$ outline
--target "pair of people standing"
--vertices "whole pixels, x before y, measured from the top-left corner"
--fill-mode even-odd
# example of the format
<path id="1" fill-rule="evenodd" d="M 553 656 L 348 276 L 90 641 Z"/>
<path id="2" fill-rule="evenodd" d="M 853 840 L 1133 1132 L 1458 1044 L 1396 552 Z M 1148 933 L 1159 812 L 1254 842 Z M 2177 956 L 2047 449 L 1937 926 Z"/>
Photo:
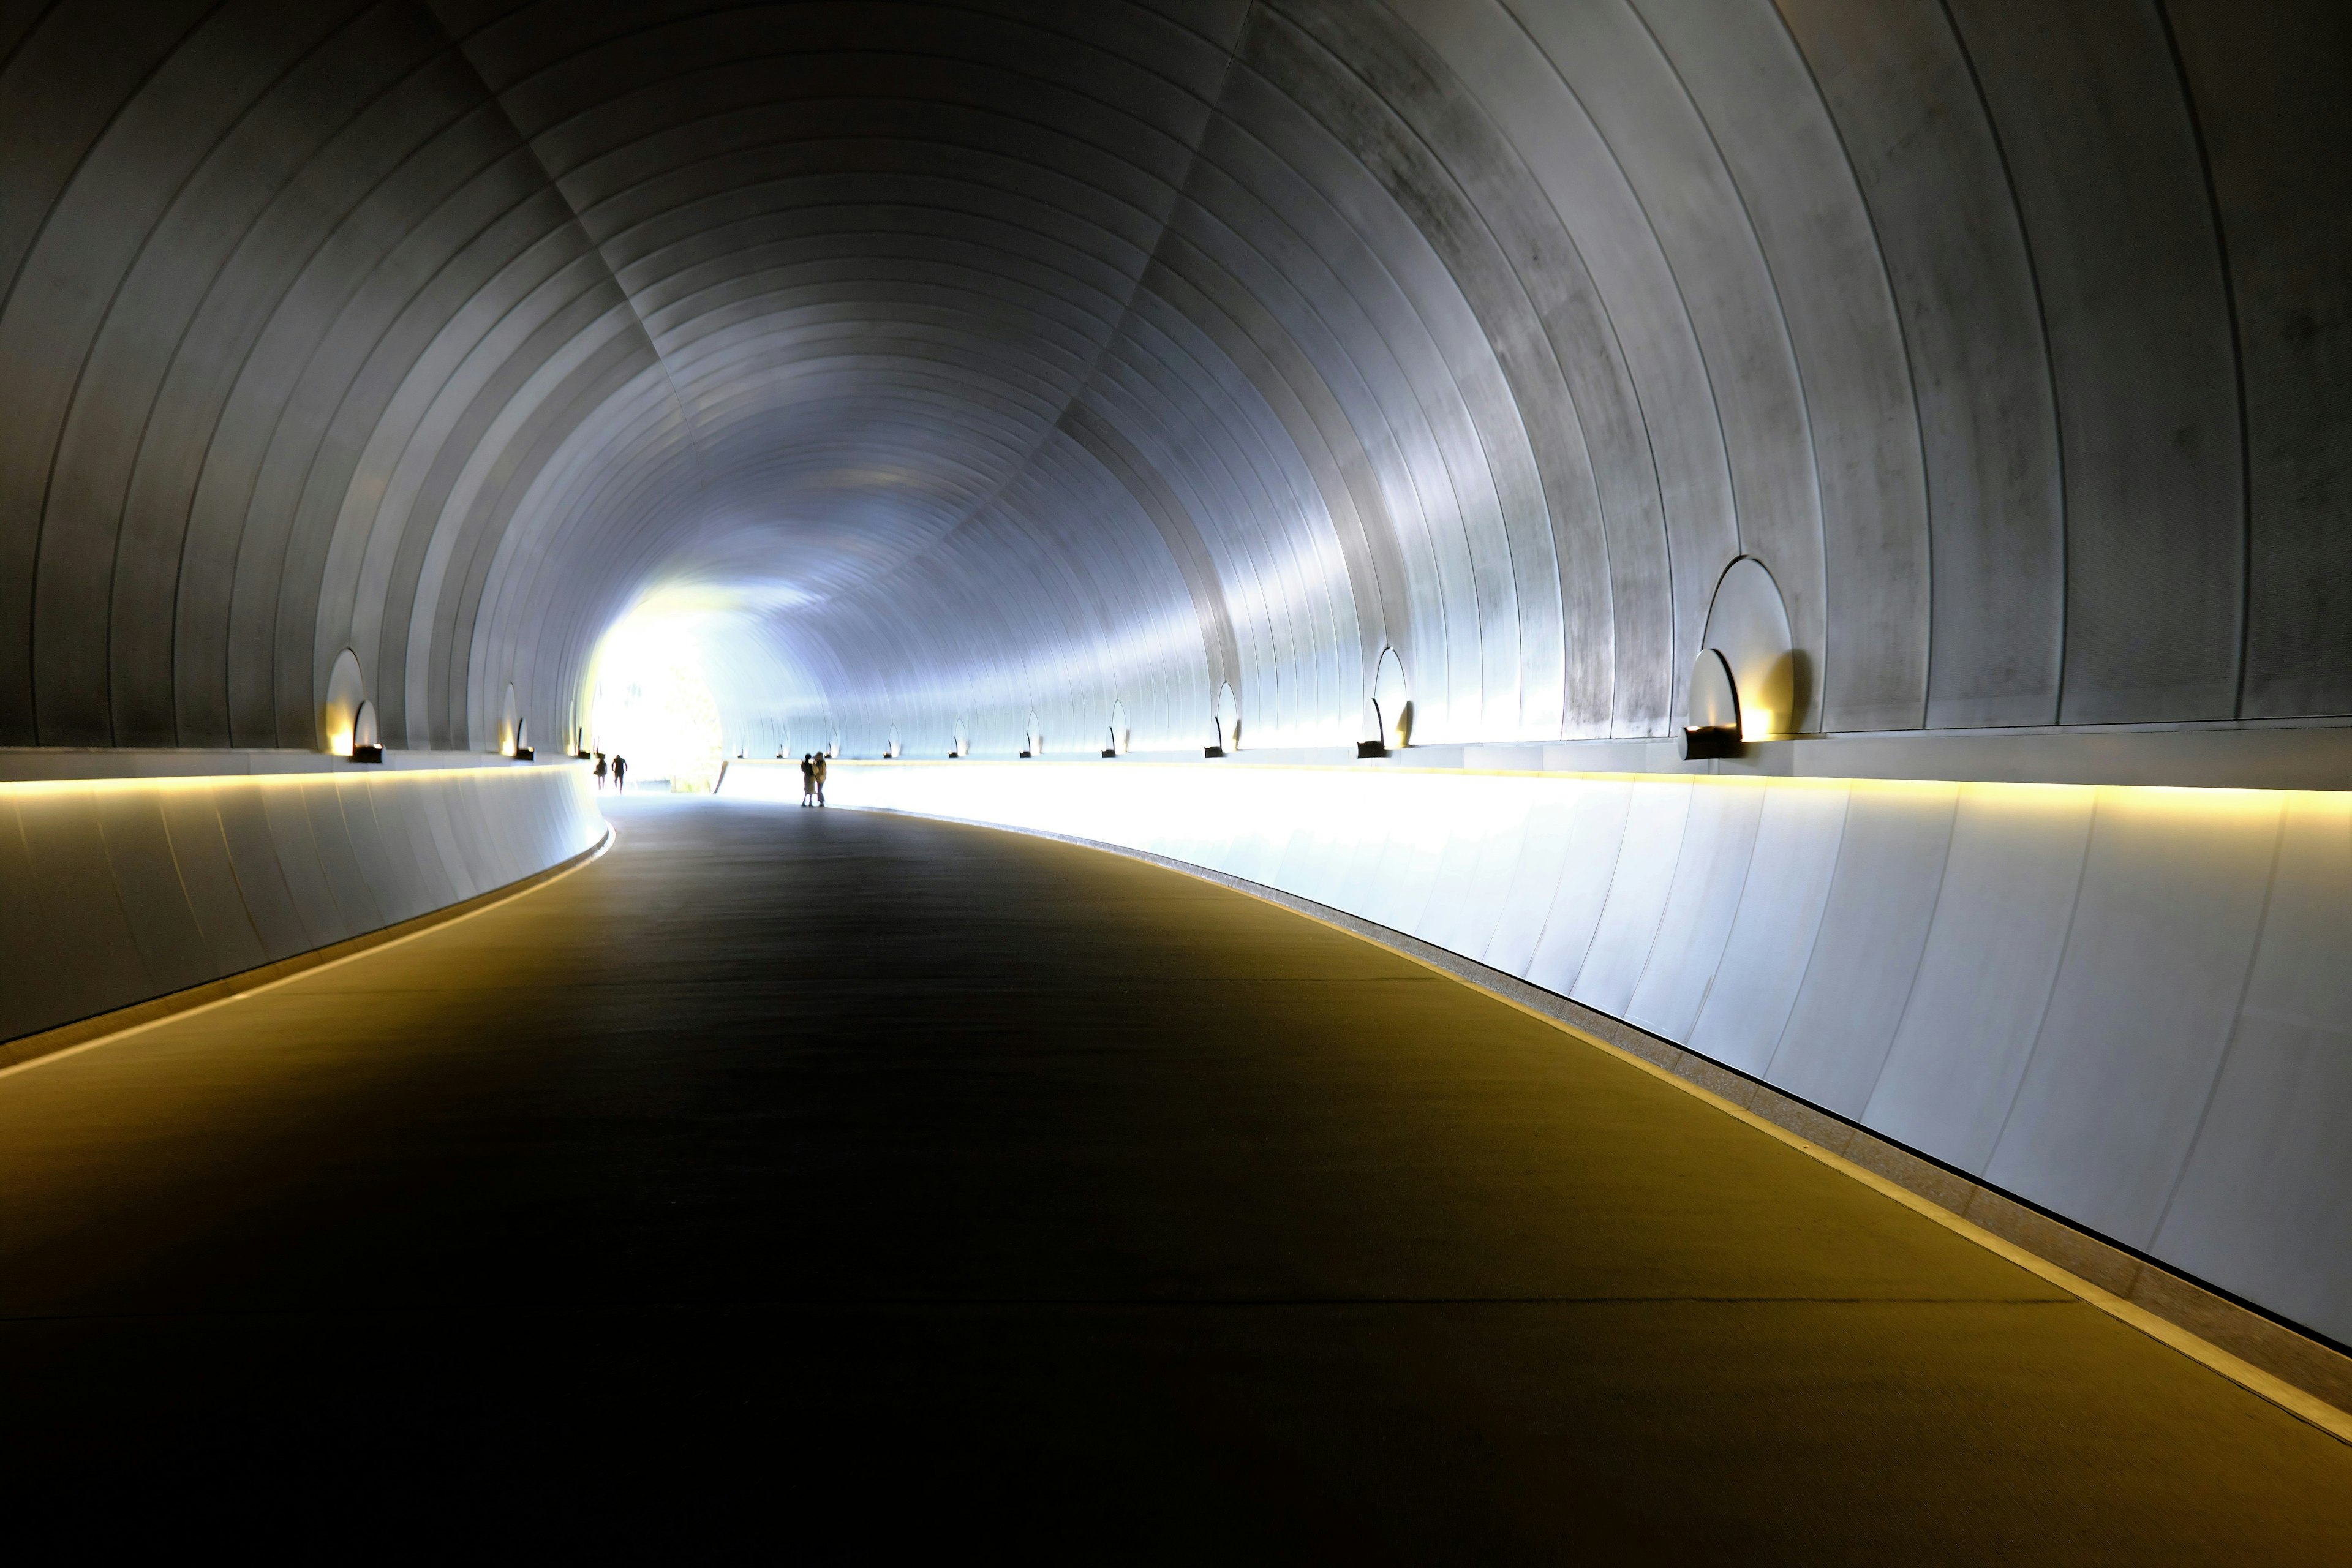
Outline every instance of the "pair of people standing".
<path id="1" fill-rule="evenodd" d="M 814 805 L 822 807 L 825 805 L 824 791 L 826 775 L 826 759 L 823 753 L 805 753 L 801 763 L 803 785 L 803 806 Z"/>
<path id="2" fill-rule="evenodd" d="M 625 757 L 615 752 L 610 760 L 610 771 L 616 793 L 624 788 L 627 764 Z M 595 755 L 593 773 L 598 790 L 603 788 L 607 773 L 607 761 L 604 753 L 598 752 Z"/>

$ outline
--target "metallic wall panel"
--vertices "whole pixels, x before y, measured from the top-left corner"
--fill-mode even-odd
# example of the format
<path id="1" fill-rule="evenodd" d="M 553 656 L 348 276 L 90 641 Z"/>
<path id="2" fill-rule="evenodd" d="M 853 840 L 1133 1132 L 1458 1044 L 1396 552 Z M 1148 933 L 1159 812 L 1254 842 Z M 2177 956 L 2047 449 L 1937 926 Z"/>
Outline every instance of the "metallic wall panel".
<path id="1" fill-rule="evenodd" d="M 1119 700 L 1143 748 L 1199 745 L 1215 690 L 1231 682 L 1253 744 L 1345 744 L 1382 650 L 1399 655 L 1424 742 L 1670 734 L 1713 582 L 1743 552 L 1781 584 L 1813 698 L 1800 728 L 1849 730 L 2346 712 L 2340 368 L 2342 202 L 2314 198 L 2351 129 L 2318 61 L 2343 24 L 2327 6 L 2280 6 L 2240 28 L 2208 9 L 2080 0 L 2046 17 L 1992 4 L 1629 0 L 1004 5 L 236 5 L 207 12 L 152 3 L 56 8 L 10 36 L 0 66 L 0 144 L 15 199 L 0 226 L 0 605 L 26 635 L 0 641 L 0 739 L 47 743 L 313 745 L 325 670 L 353 647 L 394 744 L 481 746 L 509 681 L 539 735 L 569 731 L 602 629 L 651 591 L 689 590 L 725 612 L 717 686 L 731 739 L 764 744 L 793 728 L 871 753 L 894 725 L 929 747 L 963 719 L 980 752 L 1017 750 L 1034 708 L 1055 744 L 1077 746 Z"/>

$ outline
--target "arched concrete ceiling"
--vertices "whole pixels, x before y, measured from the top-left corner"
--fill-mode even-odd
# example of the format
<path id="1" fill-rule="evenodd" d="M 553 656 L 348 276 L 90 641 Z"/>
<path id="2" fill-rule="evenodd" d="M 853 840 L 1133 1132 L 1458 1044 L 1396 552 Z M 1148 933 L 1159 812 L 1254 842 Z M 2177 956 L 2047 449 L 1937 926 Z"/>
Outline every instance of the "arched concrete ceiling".
<path id="1" fill-rule="evenodd" d="M 2352 458 L 2347 11 L 2326 0 L 1108 0 L 937 5 L 81 0 L 0 7 L 0 742 L 308 747 L 337 654 L 354 647 L 393 745 L 484 745 L 511 680 L 537 734 L 562 733 L 597 636 L 648 592 L 722 609 L 732 636 L 718 682 L 730 725 L 834 724 L 850 751 L 942 749 L 960 717 L 981 752 L 1016 750 L 1029 717 L 1076 745 L 1122 700 L 1139 746 L 1200 744 L 1228 680 L 1256 743 L 1347 742 L 1384 647 L 1402 658 L 1423 741 L 1646 735 L 1668 730 L 1718 579 L 1744 553 L 1770 570 L 1804 663 L 1808 730 L 2148 721 L 2352 712 Z"/>

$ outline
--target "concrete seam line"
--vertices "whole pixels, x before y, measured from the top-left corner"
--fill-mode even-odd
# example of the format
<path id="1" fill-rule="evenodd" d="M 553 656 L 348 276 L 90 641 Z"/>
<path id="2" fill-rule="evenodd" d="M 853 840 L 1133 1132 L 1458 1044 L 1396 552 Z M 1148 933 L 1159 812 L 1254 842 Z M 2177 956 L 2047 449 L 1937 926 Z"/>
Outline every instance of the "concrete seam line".
<path id="1" fill-rule="evenodd" d="M 382 931 L 364 933 L 345 942 L 362 944 L 331 958 L 182 1007 L 169 1007 L 170 995 L 132 1005 L 142 1008 L 164 1003 L 166 1009 L 158 1015 L 0 1067 L 0 1079 L 116 1042 L 161 1026 L 204 1014 L 439 931 L 551 886 L 602 858 L 616 841 L 617 827 L 607 822 L 605 834 L 597 843 L 563 862 L 520 879 L 524 885 L 494 890 L 468 907 L 430 911 L 402 923 L 412 928 L 386 937 Z M 189 990 L 207 990 L 222 982 L 209 982 Z"/>
<path id="2" fill-rule="evenodd" d="M 2178 1325 L 1991 1232 L 1963 1216 L 1667 1068 L 1482 983 L 1374 935 L 1297 907 L 1231 876 L 1148 852 L 1055 832 L 939 816 L 932 818 L 1045 838 L 1143 862 L 1223 888 L 1368 943 L 1488 997 L 1618 1059 L 1738 1120 L 2065 1291 L 2345 1444 L 2352 1445 L 2352 1415 Z M 892 815 L 931 816 L 889 808 L 851 807 Z"/>

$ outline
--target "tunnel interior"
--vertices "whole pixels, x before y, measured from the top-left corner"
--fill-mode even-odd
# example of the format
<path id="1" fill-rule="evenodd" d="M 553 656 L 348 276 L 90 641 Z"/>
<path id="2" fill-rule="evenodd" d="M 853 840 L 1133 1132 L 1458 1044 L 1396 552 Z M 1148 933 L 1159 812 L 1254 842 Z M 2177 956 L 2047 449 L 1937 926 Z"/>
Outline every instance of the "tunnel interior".
<path id="1" fill-rule="evenodd" d="M 205 1444 L 204 1326 L 278 1399 L 309 1375 L 254 1322 L 299 1316 L 355 1399 L 416 1415 L 332 1312 L 421 1313 L 399 1351 L 453 1409 L 498 1370 L 445 1312 L 478 1286 L 541 1389 L 512 1429 L 565 1442 L 581 1317 L 539 1344 L 516 1327 L 558 1279 L 637 1330 L 676 1307 L 716 1337 L 646 1375 L 800 1388 L 876 1442 L 896 1416 L 984 1425 L 1046 1341 L 1070 1350 L 1048 1450 L 1139 1510 L 1151 1477 L 1076 1437 L 1127 1378 L 1165 1418 L 1142 1447 L 1213 1493 L 1244 1450 L 1178 1438 L 1255 1413 L 1263 1473 L 1343 1489 L 1415 1455 L 1391 1513 L 1439 1544 L 1558 1527 L 1557 1473 L 1633 1474 L 1610 1529 L 1798 1543 L 2067 1551 L 2091 1518 L 2154 1552 L 2254 1511 L 2280 1542 L 2324 1537 L 2352 1427 L 2352 6 L 2276 0 L 0 0 L 0 1362 L 71 1444 L 0 1416 L 0 1452 L 93 1477 L 168 1395 L 154 1466 Z M 1508 1441 L 1493 1517 L 1408 1503 Z M 1646 1426 L 1669 1364 L 1733 1441 Z M 1479 1315 L 1352 1341 L 1314 1312 Z M 598 1297 L 606 1251 L 691 1298 Z M 1290 1418 L 1362 1468 L 1337 1481 L 1278 1441 Z M 838 1365 L 772 1342 L 859 1312 Z M 1294 1317 L 1283 1329 L 1174 1330 L 1204 1304 Z M 1716 1468 L 1688 1520 L 1664 1498 L 1693 1453 Z M 274 1455 L 319 1409 L 249 1422 Z M 1990 1513 L 1945 1484 L 2039 1499 Z"/>
<path id="2" fill-rule="evenodd" d="M 688 629 L 733 751 L 767 754 L 820 734 L 851 755 L 945 753 L 961 721 L 975 756 L 1089 752 L 1120 703 L 1139 752 L 1217 744 L 1222 689 L 1255 747 L 1345 747 L 1392 678 L 1425 744 L 1673 736 L 1723 587 L 1743 575 L 1778 600 L 1790 690 L 1770 734 L 2296 720 L 2352 711 L 2343 203 L 2318 199 L 2344 142 L 2343 16 L 2328 5 L 1846 3 L 978 5 L 159 5 L 25 9 L 0 41 L 10 212 L 0 230 L 0 605 L 26 635 L 0 642 L 0 742 L 32 746 L 317 748 L 335 665 L 348 649 L 391 748 L 497 746 L 507 688 L 534 738 L 570 751 L 592 724 L 598 643 L 633 608 Z"/>

